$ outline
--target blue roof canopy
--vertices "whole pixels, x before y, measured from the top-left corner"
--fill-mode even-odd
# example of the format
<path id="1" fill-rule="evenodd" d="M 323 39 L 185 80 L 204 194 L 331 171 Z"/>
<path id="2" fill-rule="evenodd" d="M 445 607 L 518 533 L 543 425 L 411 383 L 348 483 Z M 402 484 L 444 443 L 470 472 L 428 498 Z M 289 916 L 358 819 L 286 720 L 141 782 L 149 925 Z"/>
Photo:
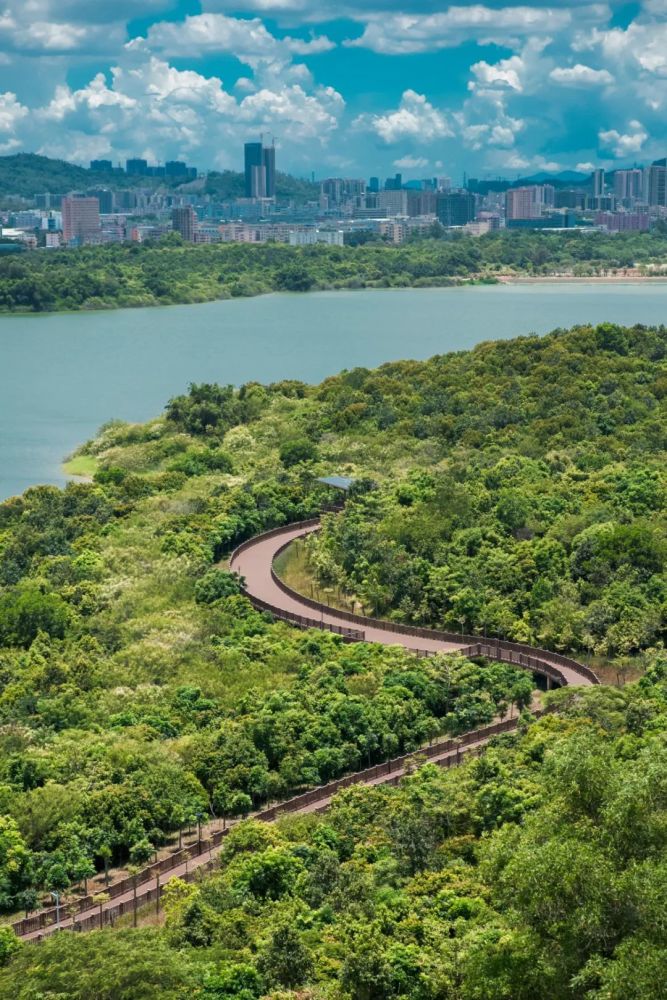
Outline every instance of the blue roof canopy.
<path id="1" fill-rule="evenodd" d="M 355 480 L 350 478 L 335 476 L 331 476 L 329 477 L 319 477 L 316 481 L 324 485 L 347 492 L 349 491 Z"/>

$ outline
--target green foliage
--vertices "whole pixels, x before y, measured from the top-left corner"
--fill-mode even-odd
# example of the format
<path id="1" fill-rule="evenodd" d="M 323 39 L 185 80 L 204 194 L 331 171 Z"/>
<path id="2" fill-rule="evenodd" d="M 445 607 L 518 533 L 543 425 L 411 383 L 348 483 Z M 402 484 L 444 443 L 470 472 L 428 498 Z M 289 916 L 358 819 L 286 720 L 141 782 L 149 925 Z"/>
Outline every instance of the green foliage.
<path id="1" fill-rule="evenodd" d="M 237 574 L 215 569 L 210 571 L 200 580 L 195 584 L 195 598 L 198 604 L 212 604 L 225 598 L 239 594 L 243 581 Z"/>
<path id="2" fill-rule="evenodd" d="M 229 244 L 187 245 L 173 233 L 156 243 L 87 247 L 51 254 L 33 253 L 0 260 L 0 310 L 35 312 L 199 302 L 279 291 L 302 292 L 310 290 L 373 287 L 435 287 L 470 281 L 494 281 L 497 274 L 545 274 L 569 270 L 580 276 L 605 274 L 636 265 L 664 268 L 667 258 L 667 237 L 663 232 L 614 234 L 551 233 L 498 231 L 479 238 L 457 236 L 453 238 L 416 240 L 395 247 L 380 241 L 355 241 L 345 247 Z M 629 344 L 611 323 L 600 327 L 596 347 L 624 356 Z M 240 174 L 209 175 L 207 185 L 211 194 L 230 192 L 239 186 Z M 290 190 L 309 196 L 310 185 L 289 179 L 282 190 Z M 79 188 L 94 176 L 78 168 L 67 168 L 77 170 L 82 178 L 64 189 Z M 3 181 L 2 165 L 13 158 L 0 158 L 0 192 Z M 39 189 L 48 190 L 46 180 Z"/>
<path id="3" fill-rule="evenodd" d="M 349 444 L 381 440 L 393 455 L 412 454 L 412 472 L 397 481 L 388 476 L 377 491 L 352 496 L 343 515 L 325 521 L 324 530 L 309 542 L 310 566 L 323 585 L 333 585 L 356 597 L 369 612 L 413 623 L 495 635 L 566 651 L 589 651 L 608 656 L 629 656 L 666 638 L 667 486 L 664 469 L 666 415 L 664 397 L 655 389 L 667 357 L 665 330 L 626 329 L 607 324 L 597 328 L 581 327 L 564 334 L 480 346 L 469 353 L 425 362 L 386 365 L 376 372 L 357 370 L 326 381 L 318 394 L 326 413 L 323 431 L 337 429 Z"/>
<path id="4" fill-rule="evenodd" d="M 13 954 L 0 974 L 0 996 L 30 1000 L 39 995 L 257 997 L 301 990 L 317 1000 L 386 998 L 481 1000 L 602 1000 L 604 996 L 648 998 L 664 963 L 666 662 L 659 643 L 665 639 L 665 331 L 605 326 L 479 347 L 466 354 L 346 372 L 314 388 L 291 382 L 240 387 L 194 386 L 147 425 L 108 424 L 82 451 L 98 468 L 95 482 L 58 490 L 45 486 L 0 505 L 0 905 L 8 913 L 36 907 L 39 892 L 84 887 L 91 874 L 171 848 L 197 819 L 243 817 L 257 807 L 422 746 L 441 733 L 462 733 L 533 702 L 531 675 L 499 663 L 471 662 L 455 654 L 418 659 L 399 647 L 348 645 L 327 631 L 299 632 L 254 610 L 224 567 L 231 548 L 262 530 L 313 516 L 331 496 L 315 477 L 336 472 L 358 479 L 342 515 L 326 516 L 322 533 L 301 546 L 315 585 L 399 620 L 510 636 L 567 650 L 591 648 L 600 655 L 636 653 L 643 680 L 620 690 L 562 691 L 551 697 L 557 712 L 506 737 L 461 769 L 419 768 L 396 787 L 348 788 L 324 816 L 300 816 L 276 825 L 242 822 L 227 836 L 220 869 L 193 885 L 173 884 L 164 930 L 63 937 Z M 317 441 L 309 461 L 281 462 L 287 444 Z"/>
<path id="5" fill-rule="evenodd" d="M 249 1000 L 302 993 L 316 1000 L 371 1000 L 455 997 L 464 1000 L 652 1000 L 662 996 L 667 948 L 665 930 L 667 773 L 664 740 L 667 700 L 665 656 L 655 654 L 643 682 L 621 690 L 563 690 L 554 697 L 555 713 L 524 727 L 522 736 L 502 737 L 480 757 L 451 770 L 428 764 L 406 776 L 398 786 L 351 787 L 336 795 L 327 814 L 288 818 L 271 827 L 252 820 L 235 828 L 228 837 L 219 869 L 193 885 L 175 879 L 165 887 L 166 924 L 164 930 L 58 936 L 16 952 L 0 975 L 0 996 L 32 997 L 43 990 L 48 969 L 53 995 L 69 975 L 74 995 L 141 996 L 189 988 L 195 996 Z M 485 818 L 491 802 L 498 803 L 489 825 Z M 638 708 L 646 722 L 637 728 Z M 513 803 L 503 815 L 501 803 Z"/>
<path id="6" fill-rule="evenodd" d="M 288 468 L 297 464 L 316 461 L 318 457 L 318 452 L 314 443 L 305 439 L 299 440 L 290 440 L 285 442 L 281 447 L 279 455 L 281 462 Z"/>
<path id="7" fill-rule="evenodd" d="M 66 630 L 68 615 L 67 606 L 57 594 L 42 593 L 39 589 L 26 587 L 5 593 L 0 599 L 0 645 L 29 647 L 40 631 L 57 638 L 63 638 Z"/>

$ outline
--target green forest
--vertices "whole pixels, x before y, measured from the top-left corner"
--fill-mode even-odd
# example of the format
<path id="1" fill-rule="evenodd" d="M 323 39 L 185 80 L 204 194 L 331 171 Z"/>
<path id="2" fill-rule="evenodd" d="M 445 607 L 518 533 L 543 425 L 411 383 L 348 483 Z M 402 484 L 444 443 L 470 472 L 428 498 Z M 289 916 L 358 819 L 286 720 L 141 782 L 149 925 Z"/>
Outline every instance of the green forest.
<path id="1" fill-rule="evenodd" d="M 153 189 L 193 188 L 193 183 L 178 177 L 159 177 L 128 175 L 123 168 L 114 167 L 111 171 L 92 170 L 72 163 L 35 154 L 20 153 L 0 157 L 0 200 L 8 201 L 14 197 L 33 199 L 36 195 L 48 192 L 58 194 L 98 187 L 120 189 L 137 187 Z M 235 170 L 210 171 L 204 180 L 193 182 L 196 189 L 216 199 L 244 198 L 245 192 L 244 174 Z M 318 197 L 319 187 L 310 182 L 279 172 L 276 177 L 277 196 L 302 202 Z"/>
<path id="2" fill-rule="evenodd" d="M 498 274 L 538 276 L 565 271 L 581 277 L 616 273 L 636 266 L 658 275 L 667 265 L 667 235 L 661 232 L 608 235 L 600 233 L 553 233 L 501 231 L 478 238 L 464 237 L 421 239 L 395 246 L 376 241 L 357 246 L 328 246 L 290 247 L 281 243 L 185 245 L 178 234 L 170 234 L 159 242 L 28 253 L 0 261 L 0 310 L 33 312 L 149 306 L 179 303 L 192 303 L 275 292 L 301 292 L 340 288 L 433 287 L 472 281 L 496 282 Z"/>
<path id="3" fill-rule="evenodd" d="M 605 325 L 481 345 L 471 351 L 344 372 L 314 387 L 295 381 L 241 386 L 192 385 L 146 425 L 111 422 L 79 451 L 93 477 L 65 488 L 37 487 L 0 505 L 0 910 L 8 922 L 47 903 L 52 891 L 67 900 L 170 851 L 193 824 L 246 817 L 254 808 L 504 716 L 514 707 L 524 711 L 518 733 L 497 738 L 484 755 L 450 771 L 420 766 L 397 787 L 352 788 L 340 793 L 327 813 L 266 824 L 239 822 L 228 836 L 217 869 L 193 883 L 171 882 L 161 916 L 139 913 L 141 926 L 49 938 L 39 945 L 24 944 L 0 923 L 0 998 L 216 998 L 322 1000 L 661 1000 L 667 980 L 666 885 L 667 542 L 666 495 L 667 329 Z M 505 665 L 447 655 L 422 660 L 397 647 L 346 644 L 326 631 L 299 632 L 252 609 L 225 563 L 232 547 L 262 530 L 314 515 L 330 497 L 317 478 L 334 472 L 357 480 L 344 513 L 324 516 L 324 531 L 306 549 L 313 586 L 342 592 L 381 616 L 440 627 L 486 630 L 588 659 L 613 686 L 541 694 L 551 711 L 534 721 L 532 676 Z"/>

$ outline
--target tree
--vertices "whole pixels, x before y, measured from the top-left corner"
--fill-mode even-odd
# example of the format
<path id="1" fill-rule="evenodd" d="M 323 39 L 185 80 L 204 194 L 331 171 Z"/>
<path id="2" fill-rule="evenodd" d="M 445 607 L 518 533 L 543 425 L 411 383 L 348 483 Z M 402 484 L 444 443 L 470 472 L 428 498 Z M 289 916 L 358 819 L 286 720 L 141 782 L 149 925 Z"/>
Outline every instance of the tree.
<path id="1" fill-rule="evenodd" d="M 313 970 L 312 957 L 301 936 L 291 923 L 284 923 L 273 930 L 267 942 L 259 952 L 257 964 L 266 981 L 271 985 L 277 985 L 290 989 L 294 989 L 302 985 L 307 981 Z"/>
<path id="2" fill-rule="evenodd" d="M 15 645 L 29 647 L 40 631 L 57 638 L 64 636 L 69 618 L 69 612 L 67 606 L 58 595 L 44 593 L 33 587 L 0 595 L 0 644 L 7 646 Z"/>
<path id="3" fill-rule="evenodd" d="M 316 461 L 318 457 L 318 450 L 315 444 L 311 441 L 304 438 L 288 440 L 282 444 L 280 450 L 280 459 L 284 466 L 291 467 L 303 463 Z"/>
<path id="4" fill-rule="evenodd" d="M 198 604 L 212 604 L 219 600 L 239 594 L 245 585 L 244 579 L 238 573 L 231 573 L 223 570 L 213 569 L 206 573 L 195 585 L 195 598 Z"/>
<path id="5" fill-rule="evenodd" d="M 31 855 L 22 837 L 15 821 L 7 816 L 0 816 L 0 909 L 11 909 L 17 901 L 17 897 L 24 889 L 28 888 L 31 875 Z"/>
<path id="6" fill-rule="evenodd" d="M 0 927 L 0 968 L 7 965 L 13 956 L 20 950 L 22 943 L 16 936 L 13 930 L 8 927 Z"/>

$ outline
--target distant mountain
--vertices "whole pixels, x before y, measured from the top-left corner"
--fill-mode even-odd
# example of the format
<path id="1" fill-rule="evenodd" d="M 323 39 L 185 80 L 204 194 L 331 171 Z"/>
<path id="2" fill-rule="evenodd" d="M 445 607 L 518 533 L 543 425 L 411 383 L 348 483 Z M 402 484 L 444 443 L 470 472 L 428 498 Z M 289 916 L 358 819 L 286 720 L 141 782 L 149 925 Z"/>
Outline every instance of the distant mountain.
<path id="1" fill-rule="evenodd" d="M 591 177 L 591 173 L 583 173 L 575 171 L 564 171 L 556 173 L 540 172 L 528 177 L 522 177 L 517 181 L 512 183 L 512 187 L 534 184 L 550 184 L 557 186 L 581 185 L 589 182 Z"/>
<path id="2" fill-rule="evenodd" d="M 242 173 L 231 171 L 209 173 L 205 181 L 181 181 L 177 178 L 163 178 L 128 176 L 119 168 L 108 171 L 96 171 L 63 161 L 34 154 L 21 153 L 0 158 L 0 198 L 5 199 L 13 194 L 28 199 L 42 193 L 64 194 L 74 191 L 84 191 L 96 187 L 125 188 L 139 186 L 149 188 L 181 188 L 185 191 L 205 190 L 208 194 L 221 199 L 244 196 L 244 178 Z M 320 187 L 309 182 L 281 173 L 277 175 L 277 196 L 303 201 L 317 198 Z"/>
<path id="3" fill-rule="evenodd" d="M 46 192 L 61 194 L 97 187 L 127 187 L 136 184 L 136 178 L 128 177 L 123 171 L 116 169 L 109 171 L 95 171 L 61 160 L 53 159 L 35 154 L 21 153 L 0 158 L 0 198 L 15 194 L 25 198 L 32 198 L 37 194 Z M 158 186 L 166 183 L 163 178 L 142 178 L 142 186 Z M 166 181 L 169 186 L 174 186 L 173 182 Z"/>

